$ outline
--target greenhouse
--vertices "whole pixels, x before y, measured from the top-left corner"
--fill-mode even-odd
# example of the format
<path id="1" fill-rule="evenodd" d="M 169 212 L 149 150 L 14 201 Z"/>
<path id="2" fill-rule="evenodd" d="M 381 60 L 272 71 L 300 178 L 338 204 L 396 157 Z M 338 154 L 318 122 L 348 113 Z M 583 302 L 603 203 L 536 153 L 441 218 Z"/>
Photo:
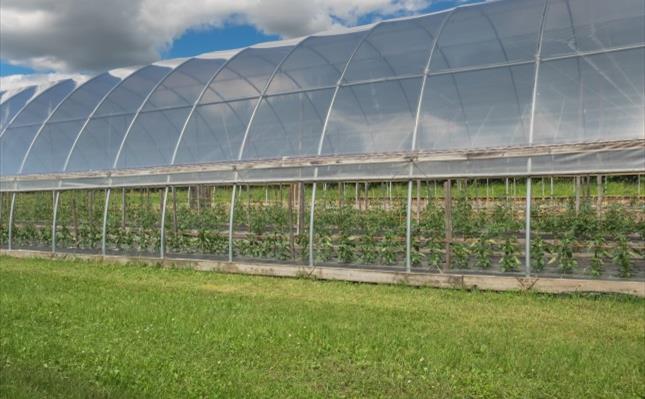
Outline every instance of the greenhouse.
<path id="1" fill-rule="evenodd" d="M 408 273 L 562 277 L 619 281 L 645 279 L 645 206 L 640 175 L 645 173 L 645 0 L 499 0 L 302 37 L 105 72 L 84 81 L 64 80 L 45 87 L 30 87 L 0 96 L 0 228 L 3 252 L 15 253 L 26 250 L 140 258 L 213 260 L 219 262 L 282 265 L 306 270 L 323 267 Z"/>

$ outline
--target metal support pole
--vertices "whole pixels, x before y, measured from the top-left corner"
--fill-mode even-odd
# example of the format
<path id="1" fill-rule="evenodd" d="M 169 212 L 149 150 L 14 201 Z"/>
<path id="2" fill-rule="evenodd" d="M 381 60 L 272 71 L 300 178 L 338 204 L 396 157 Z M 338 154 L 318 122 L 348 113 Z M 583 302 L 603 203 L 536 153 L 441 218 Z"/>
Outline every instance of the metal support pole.
<path id="1" fill-rule="evenodd" d="M 450 270 L 452 261 L 451 250 L 453 228 L 452 217 L 452 183 L 450 179 L 444 183 L 444 207 L 445 239 L 445 258 L 446 268 Z"/>
<path id="2" fill-rule="evenodd" d="M 104 257 L 106 254 L 107 222 L 110 202 L 110 198 L 111 190 L 109 187 L 106 191 L 106 196 L 104 210 L 102 225 L 101 251 L 101 253 Z"/>
<path id="3" fill-rule="evenodd" d="M 308 263 L 310 267 L 314 267 L 314 226 L 316 194 L 317 190 L 317 185 L 315 181 L 312 186 L 312 195 L 310 211 L 309 236 L 309 261 Z"/>
<path id="4" fill-rule="evenodd" d="M 597 175 L 597 207 L 597 216 L 600 217 L 602 213 L 603 199 L 604 192 L 603 187 L 603 179 L 602 175 Z"/>
<path id="5" fill-rule="evenodd" d="M 413 182 L 411 179 L 408 183 L 407 202 L 406 225 L 406 257 L 405 262 L 406 272 L 411 272 L 411 230 L 412 208 L 412 198 Z"/>
<path id="6" fill-rule="evenodd" d="M 54 194 L 53 207 L 52 225 L 51 240 L 51 249 L 52 253 L 56 253 L 56 239 L 57 225 L 58 203 L 59 205 L 60 192 L 56 190 Z"/>
<path id="7" fill-rule="evenodd" d="M 160 237 L 160 258 L 163 259 L 165 258 L 165 227 L 166 211 L 166 207 L 169 189 L 168 187 L 165 187 L 161 202 L 161 214 Z"/>
<path id="8" fill-rule="evenodd" d="M 233 188 L 231 198 L 229 217 L 228 245 L 228 256 L 229 262 L 233 262 L 233 229 L 234 217 L 236 197 L 237 189 L 238 185 L 233 185 Z"/>
<path id="9" fill-rule="evenodd" d="M 531 268 L 531 220 L 532 188 L 532 178 L 528 176 L 526 184 L 526 199 L 525 222 L 525 266 L 526 276 L 530 278 Z"/>
<path id="10" fill-rule="evenodd" d="M 16 196 L 16 192 L 12 193 L 11 201 L 9 214 L 8 235 L 8 250 L 12 250 L 12 245 L 14 217 L 15 206 Z"/>
<path id="11" fill-rule="evenodd" d="M 580 210 L 581 200 L 581 192 L 580 194 L 581 188 L 580 189 L 581 184 L 581 180 L 580 176 L 575 176 L 574 181 L 575 201 L 575 214 L 578 215 Z"/>

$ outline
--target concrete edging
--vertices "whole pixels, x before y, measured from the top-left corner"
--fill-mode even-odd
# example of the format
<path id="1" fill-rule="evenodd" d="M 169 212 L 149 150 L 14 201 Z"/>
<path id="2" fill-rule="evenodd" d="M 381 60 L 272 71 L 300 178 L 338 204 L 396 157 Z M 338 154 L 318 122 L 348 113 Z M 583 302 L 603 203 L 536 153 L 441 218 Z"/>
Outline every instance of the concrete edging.
<path id="1" fill-rule="evenodd" d="M 546 293 L 580 293 L 585 292 L 626 294 L 645 298 L 645 281 L 600 280 L 559 278 L 473 275 L 463 274 L 447 274 L 413 273 L 318 266 L 314 267 L 278 264 L 234 262 L 177 258 L 161 258 L 112 255 L 102 255 L 67 253 L 55 253 L 31 250 L 14 250 L 0 249 L 0 254 L 20 258 L 79 259 L 122 264 L 136 262 L 179 268 L 187 268 L 202 271 L 281 277 L 305 277 L 324 280 L 334 280 L 380 284 L 396 284 L 442 288 L 465 289 L 476 289 L 496 291 L 528 291 Z"/>

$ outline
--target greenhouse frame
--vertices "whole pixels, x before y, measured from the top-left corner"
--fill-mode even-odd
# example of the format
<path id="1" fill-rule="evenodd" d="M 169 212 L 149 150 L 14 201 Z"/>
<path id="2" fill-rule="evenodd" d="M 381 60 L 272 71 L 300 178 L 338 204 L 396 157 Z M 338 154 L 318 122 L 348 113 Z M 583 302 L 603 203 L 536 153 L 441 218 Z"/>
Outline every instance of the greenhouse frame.
<path id="1" fill-rule="evenodd" d="M 636 254 L 625 278 L 641 280 L 645 277 L 642 243 L 644 208 L 639 176 L 645 172 L 645 0 L 501 0 L 466 5 L 430 14 L 382 21 L 374 24 L 191 57 L 108 71 L 83 81 L 67 80 L 0 95 L 0 190 L 2 197 L 3 248 L 85 253 L 206 259 L 276 261 L 310 267 L 335 264 L 412 272 L 433 255 L 424 248 L 436 247 L 438 258 L 417 270 L 431 273 L 470 268 L 450 266 L 467 246 L 471 258 L 476 256 L 481 231 L 455 239 L 458 216 L 482 208 L 495 219 L 504 213 L 504 202 L 523 223 L 502 234 L 499 256 L 503 272 L 525 276 L 540 275 L 541 267 L 530 254 L 535 251 L 536 200 L 553 205 L 555 191 L 568 180 L 576 216 L 584 212 L 586 198 L 600 225 L 617 219 L 615 213 L 600 221 L 608 185 L 617 180 L 639 186 L 637 194 L 621 200 L 630 211 L 620 215 L 636 224 L 623 232 L 615 247 Z M 355 212 L 370 212 L 375 205 L 383 221 L 356 234 Z M 434 208 L 441 210 L 433 216 L 442 239 L 418 238 Z M 551 250 L 562 264 L 567 252 L 555 238 Z M 143 224 L 156 233 L 145 239 L 130 233 Z M 464 206 L 453 192 L 456 186 L 472 202 Z M 171 250 L 193 240 L 199 250 Z M 495 201 L 494 184 L 504 188 L 503 200 Z M 591 175 L 599 188 L 592 202 Z M 182 228 L 182 217 L 200 226 Z M 575 240 L 579 231 L 573 232 L 562 240 Z M 331 208 L 338 210 L 334 217 L 323 214 Z M 557 230 L 544 235 L 547 245 Z M 80 245 L 82 234 L 94 237 Z M 363 248 L 376 245 L 372 256 Z M 524 267 L 511 267 L 520 258 Z M 482 274 L 496 274 L 482 266 Z M 253 221 L 251 215 L 271 220 Z M 589 232 L 589 243 L 599 237 Z M 342 226 L 344 218 L 355 226 Z M 535 191 L 539 181 L 543 195 Z"/>

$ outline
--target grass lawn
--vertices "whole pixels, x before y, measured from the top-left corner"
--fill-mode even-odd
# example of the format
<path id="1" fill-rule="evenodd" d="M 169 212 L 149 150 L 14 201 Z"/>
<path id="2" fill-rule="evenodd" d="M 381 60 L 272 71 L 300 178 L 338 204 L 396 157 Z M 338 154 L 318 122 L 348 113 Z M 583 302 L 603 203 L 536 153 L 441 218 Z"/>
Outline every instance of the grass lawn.
<path id="1" fill-rule="evenodd" d="M 24 260 L 0 257 L 0 397 L 117 397 L 264 397 L 271 398 L 294 397 L 544 397 L 583 398 L 592 397 L 639 398 L 645 396 L 645 300 L 618 296 L 552 296 L 535 294 L 472 292 L 230 275 L 138 266 L 120 266 L 70 261 Z"/>

